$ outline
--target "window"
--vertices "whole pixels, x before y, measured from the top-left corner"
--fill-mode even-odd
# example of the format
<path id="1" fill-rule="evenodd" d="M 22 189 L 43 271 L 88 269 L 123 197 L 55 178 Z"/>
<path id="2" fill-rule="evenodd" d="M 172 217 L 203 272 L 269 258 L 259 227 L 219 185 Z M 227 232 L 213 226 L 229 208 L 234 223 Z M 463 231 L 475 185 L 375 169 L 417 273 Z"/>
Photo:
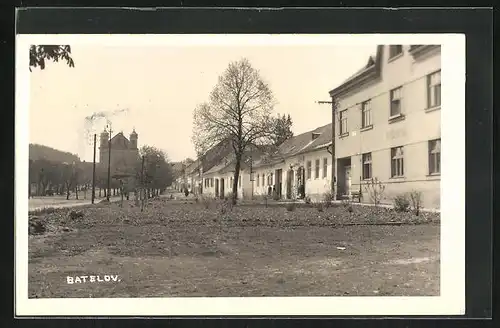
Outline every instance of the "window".
<path id="1" fill-rule="evenodd" d="M 260 180 L 260 176 L 258 173 L 257 176 L 256 182 L 257 188 L 259 185 Z"/>
<path id="2" fill-rule="evenodd" d="M 440 174 L 440 166 L 441 144 L 441 140 L 439 139 L 435 139 L 437 140 L 433 140 L 429 141 L 429 174 Z"/>
<path id="3" fill-rule="evenodd" d="M 214 180 L 212 177 L 210 180 L 210 187 L 213 187 L 214 185 Z"/>
<path id="4" fill-rule="evenodd" d="M 403 151 L 403 147 L 396 147 L 391 149 L 391 177 L 400 177 L 404 176 L 404 164 Z"/>
<path id="5" fill-rule="evenodd" d="M 403 50 L 402 45 L 390 45 L 389 48 L 389 59 L 391 59 L 403 53 Z"/>
<path id="6" fill-rule="evenodd" d="M 401 114 L 401 110 L 402 110 L 401 106 L 402 92 L 402 87 L 400 87 L 390 91 L 390 101 L 391 99 L 390 106 L 390 115 L 391 117 L 396 116 Z"/>
<path id="7" fill-rule="evenodd" d="M 271 173 L 269 177 L 269 185 L 272 185 L 273 183 L 273 174 Z"/>
<path id="8" fill-rule="evenodd" d="M 323 178 L 326 178 L 327 177 L 328 163 L 328 158 L 323 158 Z"/>
<path id="9" fill-rule="evenodd" d="M 441 105 L 441 71 L 439 71 L 434 73 L 427 76 L 427 107 L 430 108 L 437 107 Z"/>
<path id="10" fill-rule="evenodd" d="M 320 164 L 320 160 L 318 159 L 316 159 L 315 162 L 315 179 L 319 179 Z"/>
<path id="11" fill-rule="evenodd" d="M 306 170 L 307 179 L 311 179 L 311 165 L 312 165 L 311 161 L 307 161 L 307 172 Z"/>
<path id="12" fill-rule="evenodd" d="M 339 128 L 340 135 L 344 135 L 348 133 L 347 126 L 347 110 L 344 110 L 339 113 L 340 117 L 339 115 L 340 130 Z"/>
<path id="13" fill-rule="evenodd" d="M 363 163 L 362 170 L 362 175 L 363 179 L 371 179 L 372 177 L 372 157 L 371 153 L 367 153 L 362 155 L 362 165 Z"/>
<path id="14" fill-rule="evenodd" d="M 262 178 L 262 186 L 265 186 L 264 179 L 265 178 L 263 173 Z"/>
<path id="15" fill-rule="evenodd" d="M 362 128 L 364 128 L 368 127 L 372 125 L 371 112 L 371 102 L 372 101 L 368 100 L 364 102 L 363 101 L 361 111 L 362 109 Z"/>

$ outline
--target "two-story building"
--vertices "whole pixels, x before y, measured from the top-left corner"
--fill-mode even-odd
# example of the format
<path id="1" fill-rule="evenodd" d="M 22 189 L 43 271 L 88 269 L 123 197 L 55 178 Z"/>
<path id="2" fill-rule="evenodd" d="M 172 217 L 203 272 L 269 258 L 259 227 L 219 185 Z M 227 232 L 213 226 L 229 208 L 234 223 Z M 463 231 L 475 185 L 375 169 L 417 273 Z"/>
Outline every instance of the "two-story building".
<path id="1" fill-rule="evenodd" d="M 370 178 L 376 178 L 386 186 L 383 202 L 392 203 L 394 197 L 413 190 L 422 192 L 424 207 L 435 208 L 440 206 L 441 135 L 440 126 L 441 91 L 441 48 L 437 45 L 379 45 L 375 55 L 369 58 L 367 65 L 329 93 L 333 102 L 337 102 L 335 143 L 336 171 L 336 187 L 338 195 L 349 195 L 353 189 L 363 192 L 364 201 L 370 202 L 365 187 Z"/>

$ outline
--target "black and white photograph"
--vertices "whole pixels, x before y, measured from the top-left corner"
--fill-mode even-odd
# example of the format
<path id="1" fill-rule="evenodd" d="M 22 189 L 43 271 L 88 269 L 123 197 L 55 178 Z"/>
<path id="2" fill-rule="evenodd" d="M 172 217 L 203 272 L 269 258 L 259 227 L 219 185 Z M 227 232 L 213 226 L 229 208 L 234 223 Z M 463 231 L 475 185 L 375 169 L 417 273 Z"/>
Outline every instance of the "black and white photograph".
<path id="1" fill-rule="evenodd" d="M 20 312 L 33 315 L 109 315 L 113 314 L 148 315 L 379 315 L 463 314 L 465 303 L 464 281 L 465 189 L 464 135 L 465 37 L 451 34 L 287 34 L 250 35 L 196 34 L 188 35 L 17 35 L 16 45 L 16 199 L 16 296 Z"/>

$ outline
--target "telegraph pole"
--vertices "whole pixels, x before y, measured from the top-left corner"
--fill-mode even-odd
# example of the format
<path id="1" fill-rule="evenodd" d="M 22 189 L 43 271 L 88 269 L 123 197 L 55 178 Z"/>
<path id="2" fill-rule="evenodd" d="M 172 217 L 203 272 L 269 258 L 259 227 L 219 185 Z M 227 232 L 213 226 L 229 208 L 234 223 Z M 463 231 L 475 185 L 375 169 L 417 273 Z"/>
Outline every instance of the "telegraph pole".
<path id="1" fill-rule="evenodd" d="M 108 178 L 107 185 L 107 201 L 111 200 L 110 199 L 111 185 L 110 187 L 111 181 L 111 144 L 112 132 L 111 123 L 109 123 L 109 132 L 108 151 L 108 175 L 107 180 Z"/>
<path id="2" fill-rule="evenodd" d="M 317 101 L 318 104 L 331 104 L 332 125 L 331 146 L 331 152 L 329 149 L 328 151 L 331 155 L 331 190 L 333 199 L 336 200 L 336 196 L 335 187 L 336 184 L 335 179 L 336 175 L 335 174 L 335 150 L 336 152 L 335 145 L 335 132 L 336 126 L 335 122 L 336 104 L 336 103 L 333 97 L 331 101 Z"/>
<path id="3" fill-rule="evenodd" d="M 92 188 L 91 203 L 94 204 L 95 200 L 95 183 L 96 165 L 96 134 L 94 134 L 93 156 L 93 167 L 92 184 Z"/>
<path id="4" fill-rule="evenodd" d="M 253 168 L 253 157 L 251 153 L 250 155 L 250 170 L 251 194 L 251 198 L 253 201 L 254 197 L 254 185 Z"/>
<path id="5" fill-rule="evenodd" d="M 141 213 L 144 209 L 144 172 L 144 168 L 145 156 L 143 155 L 142 154 L 141 172 L 141 188 L 140 192 L 141 204 Z"/>

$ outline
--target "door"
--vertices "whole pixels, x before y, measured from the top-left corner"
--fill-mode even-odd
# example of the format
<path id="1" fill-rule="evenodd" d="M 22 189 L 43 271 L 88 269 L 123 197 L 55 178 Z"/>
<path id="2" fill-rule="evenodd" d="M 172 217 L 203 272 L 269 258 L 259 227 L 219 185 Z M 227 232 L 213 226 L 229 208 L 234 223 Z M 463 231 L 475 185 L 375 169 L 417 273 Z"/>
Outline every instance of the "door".
<path id="1" fill-rule="evenodd" d="M 350 195 L 351 185 L 351 166 L 345 166 L 345 187 L 344 194 L 346 195 Z"/>
<path id="2" fill-rule="evenodd" d="M 217 179 L 215 179 L 215 197 L 218 197 L 219 195 L 219 180 Z"/>
<path id="3" fill-rule="evenodd" d="M 225 190 L 225 185 L 224 181 L 225 182 L 223 178 L 221 178 L 220 181 L 220 191 L 219 195 L 221 199 L 223 199 L 225 195 L 224 188 Z"/>
<path id="4" fill-rule="evenodd" d="M 287 199 L 292 199 L 292 192 L 294 177 L 294 172 L 291 168 L 287 173 L 286 190 L 286 195 Z"/>

